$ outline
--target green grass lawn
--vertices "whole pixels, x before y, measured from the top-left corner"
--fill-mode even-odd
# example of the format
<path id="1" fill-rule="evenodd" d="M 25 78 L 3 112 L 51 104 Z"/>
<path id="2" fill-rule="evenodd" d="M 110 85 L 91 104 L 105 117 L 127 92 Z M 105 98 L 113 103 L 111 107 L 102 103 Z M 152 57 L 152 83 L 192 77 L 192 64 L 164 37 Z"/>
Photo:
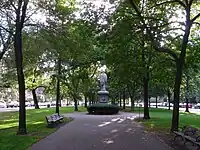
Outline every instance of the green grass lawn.
<path id="1" fill-rule="evenodd" d="M 162 109 L 150 108 L 150 115 L 151 119 L 149 120 L 142 121 L 147 128 L 151 130 L 151 129 L 154 130 L 161 131 L 165 131 L 169 132 L 170 131 L 171 123 L 172 114 L 172 110 Z M 200 128 L 200 115 L 195 114 L 191 113 L 180 113 L 180 122 L 179 126 L 190 125 L 194 127 Z M 141 118 L 143 115 L 143 108 L 140 109 L 141 115 Z M 128 112 L 131 112 L 131 109 L 128 108 L 124 111 Z M 138 114 L 139 110 L 137 107 L 135 110 Z"/>
<path id="2" fill-rule="evenodd" d="M 27 128 L 28 134 L 26 135 L 16 135 L 16 134 L 18 127 L 18 112 L 0 112 L 0 150 L 26 150 L 34 143 L 48 135 L 56 130 L 56 128 L 47 128 L 46 126 L 47 124 L 45 118 L 46 115 L 50 115 L 54 113 L 55 113 L 55 108 L 43 108 L 45 109 L 31 110 L 27 110 L 26 117 L 27 115 Z M 60 114 L 68 113 L 73 112 L 74 108 L 72 107 L 63 107 L 61 108 L 60 109 Z M 86 109 L 80 106 L 79 111 L 86 111 Z M 66 118 L 66 121 L 70 121 L 70 118 Z"/>

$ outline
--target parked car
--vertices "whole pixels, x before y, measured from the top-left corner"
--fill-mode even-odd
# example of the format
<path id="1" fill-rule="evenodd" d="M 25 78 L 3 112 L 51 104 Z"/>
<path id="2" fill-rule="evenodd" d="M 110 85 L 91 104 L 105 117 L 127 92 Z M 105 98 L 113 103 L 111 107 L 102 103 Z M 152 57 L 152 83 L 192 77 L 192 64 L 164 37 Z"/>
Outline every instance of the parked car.
<path id="1" fill-rule="evenodd" d="M 6 102 L 2 101 L 0 101 L 0 108 L 6 108 L 7 106 L 6 107 Z"/>
<path id="2" fill-rule="evenodd" d="M 188 106 L 188 108 L 192 108 L 192 104 L 189 103 Z M 184 108 L 186 108 L 186 103 L 184 103 Z"/>
<path id="3" fill-rule="evenodd" d="M 195 105 L 194 108 L 196 109 L 200 109 L 200 103 L 199 103 Z"/>
<path id="4" fill-rule="evenodd" d="M 179 107 L 182 108 L 186 108 L 186 103 L 179 103 Z M 188 105 L 188 108 L 192 108 L 192 104 L 190 102 Z"/>
<path id="5" fill-rule="evenodd" d="M 174 104 L 170 103 L 170 107 L 173 107 L 173 105 Z M 166 106 L 169 107 L 169 103 L 168 102 Z"/>
<path id="6" fill-rule="evenodd" d="M 9 101 L 11 102 L 7 103 L 7 108 L 11 107 L 9 108 L 18 107 L 19 107 L 19 103 L 16 101 Z"/>
<path id="7" fill-rule="evenodd" d="M 32 107 L 31 102 L 27 102 L 29 101 L 25 102 L 25 106 L 27 107 L 31 107 L 31 105 Z"/>

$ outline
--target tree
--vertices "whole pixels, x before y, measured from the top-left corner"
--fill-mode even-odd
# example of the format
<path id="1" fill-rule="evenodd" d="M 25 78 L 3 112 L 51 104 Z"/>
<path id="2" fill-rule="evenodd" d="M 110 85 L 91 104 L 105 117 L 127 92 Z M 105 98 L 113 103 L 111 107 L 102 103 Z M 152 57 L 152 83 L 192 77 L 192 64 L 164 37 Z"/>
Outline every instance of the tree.
<path id="1" fill-rule="evenodd" d="M 57 76 L 58 74 L 57 81 L 57 86 L 56 91 L 57 89 L 56 96 L 56 114 L 57 112 L 59 116 L 59 107 L 61 106 L 60 101 L 61 101 L 60 96 L 60 79 L 61 71 L 62 67 L 61 69 L 62 65 L 61 67 L 62 63 L 62 62 L 60 58 L 58 58 L 58 63 L 57 61 L 58 68 L 57 66 L 58 70 Z"/>
<path id="2" fill-rule="evenodd" d="M 135 93 L 140 86 L 142 82 L 143 84 L 144 106 L 144 119 L 150 119 L 148 107 L 148 90 L 149 74 L 152 56 L 151 55 L 151 45 L 145 40 L 145 36 L 142 29 L 138 30 L 137 25 L 136 27 L 137 20 L 130 14 L 130 10 L 123 8 L 128 8 L 127 3 L 121 3 L 115 12 L 111 17 L 109 23 L 109 28 L 108 28 L 104 38 L 108 39 L 105 47 L 106 47 L 108 52 L 107 61 L 115 70 L 116 75 L 120 77 L 119 81 L 123 83 L 119 85 L 124 88 L 127 87 L 133 105 L 133 100 Z M 136 35 L 133 39 L 132 35 Z M 125 89 L 121 89 L 122 92 Z"/>
<path id="3" fill-rule="evenodd" d="M 0 59 L 1 61 L 5 53 L 9 50 L 11 45 L 13 41 L 13 35 L 14 31 L 12 22 L 13 21 L 11 17 L 10 18 L 10 13 L 8 9 L 10 6 L 9 7 L 10 1 L 6 2 L 7 1 L 3 1 L 0 3 L 0 7 L 2 11 L 0 13 L 0 19 L 1 17 L 0 26 L 0 47 L 1 45 L 0 52 Z"/>
<path id="4" fill-rule="evenodd" d="M 6 52 L 9 48 L 11 44 L 12 40 L 12 34 L 10 32 L 12 32 L 10 29 L 10 31 L 7 36 L 7 39 L 6 37 L 5 39 L 6 35 L 5 36 L 6 32 L 2 32 L 4 31 L 0 29 L 0 45 L 2 45 L 2 49 L 0 53 L 0 59 L 1 61 L 3 57 Z"/>
<path id="5" fill-rule="evenodd" d="M 137 1 L 130 0 L 130 3 L 139 19 L 141 24 L 146 30 L 147 37 L 151 40 L 154 49 L 159 52 L 164 52 L 168 54 L 173 58 L 176 63 L 176 74 L 174 86 L 174 106 L 172 120 L 171 131 L 178 130 L 179 120 L 179 111 L 180 91 L 180 87 L 181 83 L 184 64 L 187 51 L 187 47 L 190 35 L 190 33 L 192 26 L 195 22 L 200 16 L 200 14 L 193 14 L 195 7 L 196 1 L 190 0 L 180 1 L 180 0 L 161 2 L 155 2 L 145 1 L 145 6 L 149 6 L 152 8 L 156 8 L 154 9 L 158 11 L 161 8 L 167 7 L 166 8 L 163 12 L 164 12 L 164 14 L 158 13 L 153 15 L 150 11 L 147 11 L 148 8 L 143 11 L 145 9 L 138 7 L 140 2 L 140 1 L 135 2 Z M 184 30 L 180 36 L 182 37 L 181 40 L 181 44 L 177 46 L 178 51 L 179 49 L 179 54 L 173 50 L 173 48 L 169 46 L 167 48 L 167 44 L 163 45 L 162 47 L 159 40 L 162 35 L 162 30 L 158 31 L 159 27 L 168 27 L 167 32 L 169 36 L 167 37 L 170 37 L 170 28 L 169 24 L 173 24 L 173 22 L 166 24 L 164 20 L 161 25 L 156 22 L 156 19 L 159 20 L 165 16 L 166 16 L 168 11 L 171 14 L 170 10 L 176 9 L 181 7 L 180 11 L 184 12 L 185 22 L 182 26 Z M 160 33 L 155 36 L 152 31 L 152 30 L 157 29 L 156 33 Z M 171 37 L 169 41 L 172 45 L 172 38 Z M 153 10 L 151 9 L 149 8 L 149 10 Z M 171 28 L 173 28 L 172 25 Z"/>
<path id="6" fill-rule="evenodd" d="M 29 31 L 24 31 L 23 34 L 23 56 L 24 54 L 23 63 L 25 77 L 26 89 L 30 90 L 32 92 L 34 103 L 35 108 L 38 109 L 39 109 L 38 101 L 36 91 L 39 87 L 43 87 L 45 88 L 49 81 L 48 82 L 48 77 L 44 77 L 45 72 L 47 75 L 47 70 L 45 67 L 44 62 L 46 63 L 48 62 L 44 59 L 44 55 L 46 55 L 45 49 L 46 47 L 46 42 L 44 38 L 42 36 L 42 29 L 34 28 L 30 28 Z"/>
<path id="7" fill-rule="evenodd" d="M 20 101 L 19 110 L 19 123 L 18 134 L 25 134 L 27 133 L 26 128 L 26 118 L 25 99 L 25 85 L 23 67 L 22 63 L 23 65 L 22 44 L 22 28 L 23 30 L 26 15 L 27 7 L 29 0 L 18 0 L 17 3 L 17 7 L 14 7 L 14 8 L 16 15 L 15 27 L 14 40 L 15 59 L 16 64 L 18 81 L 19 89 L 19 103 Z"/>
<path id="8" fill-rule="evenodd" d="M 81 86 L 82 84 L 81 88 L 83 92 L 82 92 L 84 96 L 85 100 L 85 107 L 87 107 L 87 105 L 89 98 L 91 94 L 91 90 L 89 89 L 94 89 L 96 84 L 95 85 L 96 79 L 94 79 L 95 74 L 96 76 L 98 65 L 94 64 L 90 64 L 92 65 L 87 65 L 81 68 L 80 68 L 81 84 L 82 82 Z"/>

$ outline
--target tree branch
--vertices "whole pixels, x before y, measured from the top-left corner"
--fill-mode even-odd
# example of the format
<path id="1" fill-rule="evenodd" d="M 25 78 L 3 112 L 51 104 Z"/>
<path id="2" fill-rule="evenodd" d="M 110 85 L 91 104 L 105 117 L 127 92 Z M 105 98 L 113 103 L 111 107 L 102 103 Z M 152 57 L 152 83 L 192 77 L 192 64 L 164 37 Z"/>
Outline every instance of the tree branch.
<path id="1" fill-rule="evenodd" d="M 181 6 L 185 8 L 186 6 L 182 1 L 178 0 L 173 0 L 171 1 L 167 1 L 160 3 L 156 4 L 156 6 L 159 6 L 170 3 L 175 3 L 175 2 L 180 4 Z"/>
<path id="2" fill-rule="evenodd" d="M 3 46 L 5 44 L 2 33 L 2 29 L 0 29 L 0 36 Z"/>
<path id="3" fill-rule="evenodd" d="M 136 5 L 133 1 L 134 0 L 129 0 L 130 2 L 130 3 L 136 12 L 139 17 L 142 18 L 143 18 L 140 11 Z"/>
<path id="4" fill-rule="evenodd" d="M 196 24 L 200 26 L 200 23 L 198 22 L 193 22 L 193 24 Z"/>
<path id="5" fill-rule="evenodd" d="M 178 58 L 175 52 L 174 53 L 171 49 L 163 47 L 158 47 L 158 46 L 153 44 L 153 48 L 157 51 L 159 52 L 163 52 L 167 53 L 173 57 L 173 59 L 174 57 L 176 61 Z"/>
<path id="6" fill-rule="evenodd" d="M 191 20 L 192 22 L 192 23 L 197 19 L 200 17 L 200 13 L 198 14 Z"/>
<path id="7" fill-rule="evenodd" d="M 42 24 L 40 24 L 38 23 L 39 24 L 30 23 L 25 23 L 24 26 L 29 27 L 35 27 L 39 28 L 46 27 Z"/>
<path id="8" fill-rule="evenodd" d="M 0 25 L 0 28 L 4 30 L 10 34 L 14 35 L 13 34 L 13 32 L 6 28 Z"/>
<path id="9" fill-rule="evenodd" d="M 13 0 L 10 0 L 10 5 L 15 9 L 13 10 L 17 11 L 17 9 L 13 3 Z"/>
<path id="10" fill-rule="evenodd" d="M 95 67 L 95 69 L 91 77 L 89 78 L 93 78 L 96 73 L 96 72 L 98 68 L 99 67 Z"/>
<path id="11" fill-rule="evenodd" d="M 20 24 L 21 30 L 23 28 L 25 20 L 26 15 L 27 7 L 29 0 L 24 0 L 24 4 L 23 4 L 22 9 L 21 22 L 21 26 Z"/>
<path id="12" fill-rule="evenodd" d="M 34 14 L 39 10 L 39 8 L 34 11 L 28 16 L 26 18 L 24 22 L 27 22 L 32 16 Z"/>
<path id="13" fill-rule="evenodd" d="M 192 6 L 193 0 L 190 0 L 189 5 L 190 6 Z"/>
<path id="14" fill-rule="evenodd" d="M 39 85 L 41 86 L 37 86 L 35 89 L 35 90 L 39 88 L 43 88 L 46 89 L 48 87 L 44 85 Z"/>
<path id="15" fill-rule="evenodd" d="M 146 24 L 142 15 L 140 11 L 136 5 L 133 1 L 134 0 L 130 0 L 130 4 L 131 4 L 133 8 L 136 12 L 138 14 L 139 18 L 142 23 L 144 28 L 146 29 L 147 33 L 147 34 L 153 45 L 153 47 L 156 51 L 160 52 L 164 52 L 169 54 L 171 56 L 176 60 L 178 59 L 178 57 L 171 49 L 163 47 L 159 47 L 158 45 L 159 45 L 154 39 L 154 37 L 149 29 Z M 175 0 L 178 1 L 180 0 Z"/>
<path id="16" fill-rule="evenodd" d="M 0 61 L 3 57 L 3 56 L 8 49 L 11 43 L 12 39 L 12 35 L 10 34 L 9 34 L 7 39 L 5 43 L 4 39 L 3 41 L 3 37 L 1 33 L 0 32 L 0 36 L 3 44 L 3 49 L 1 53 L 0 54 Z"/>

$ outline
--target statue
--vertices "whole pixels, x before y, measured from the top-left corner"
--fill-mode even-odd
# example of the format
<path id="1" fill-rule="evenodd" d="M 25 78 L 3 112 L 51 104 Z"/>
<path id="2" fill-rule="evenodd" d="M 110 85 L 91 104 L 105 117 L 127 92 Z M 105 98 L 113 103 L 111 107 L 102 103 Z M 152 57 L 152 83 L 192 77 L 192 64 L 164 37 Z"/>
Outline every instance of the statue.
<path id="1" fill-rule="evenodd" d="M 101 92 L 102 91 L 106 91 L 106 90 L 107 76 L 104 70 L 102 69 L 101 68 L 101 73 L 99 77 L 100 87 Z"/>
<path id="2" fill-rule="evenodd" d="M 102 115 L 101 114 L 105 115 L 106 114 L 110 115 L 113 114 L 117 114 L 119 112 L 120 108 L 120 107 L 116 105 L 110 104 L 109 97 L 109 91 L 107 91 L 108 89 L 106 91 L 106 88 L 108 88 L 107 84 L 108 86 L 107 80 L 109 80 L 106 73 L 105 72 L 106 67 L 104 64 L 104 66 L 100 68 L 100 75 L 96 77 L 98 78 L 96 80 L 99 84 L 100 90 L 98 91 L 97 92 L 98 103 L 93 104 L 87 107 L 87 109 L 90 115 L 91 114 L 98 114 Z"/>

